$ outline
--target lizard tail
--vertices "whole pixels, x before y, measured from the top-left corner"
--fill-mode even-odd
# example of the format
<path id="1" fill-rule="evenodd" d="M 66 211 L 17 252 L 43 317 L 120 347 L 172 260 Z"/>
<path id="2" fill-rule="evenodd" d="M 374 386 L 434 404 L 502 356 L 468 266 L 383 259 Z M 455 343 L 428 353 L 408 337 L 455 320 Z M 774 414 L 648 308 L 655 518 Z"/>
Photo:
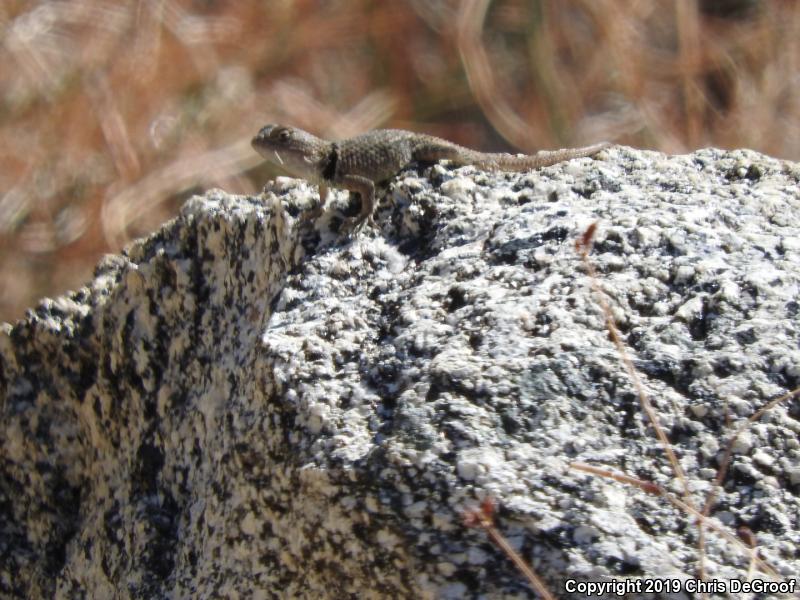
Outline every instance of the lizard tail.
<path id="1" fill-rule="evenodd" d="M 550 151 L 541 151 L 533 155 L 515 155 L 504 153 L 485 153 L 476 151 L 436 138 L 428 138 L 428 142 L 414 149 L 413 156 L 415 160 L 435 162 L 441 160 L 449 160 L 458 165 L 473 165 L 484 170 L 523 171 L 549 166 L 560 162 L 577 158 L 592 156 L 611 145 L 610 143 L 604 142 L 585 147 Z"/>
<path id="2" fill-rule="evenodd" d="M 593 156 L 611 145 L 608 141 L 592 145 L 578 148 L 570 148 L 551 151 L 541 151 L 533 155 L 489 154 L 483 154 L 484 159 L 475 163 L 478 167 L 489 169 L 508 171 L 522 171 L 541 168 L 577 158 Z"/>

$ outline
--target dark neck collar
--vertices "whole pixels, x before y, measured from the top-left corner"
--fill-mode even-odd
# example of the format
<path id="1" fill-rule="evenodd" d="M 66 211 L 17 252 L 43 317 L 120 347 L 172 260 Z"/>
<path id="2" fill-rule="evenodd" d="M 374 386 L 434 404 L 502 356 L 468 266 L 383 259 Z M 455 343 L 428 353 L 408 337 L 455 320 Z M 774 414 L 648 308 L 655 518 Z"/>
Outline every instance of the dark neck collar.
<path id="1" fill-rule="evenodd" d="M 321 167 L 321 175 L 324 181 L 332 181 L 335 177 L 337 169 L 339 154 L 339 148 L 337 142 L 332 142 L 330 151 L 327 157 L 323 161 Z"/>

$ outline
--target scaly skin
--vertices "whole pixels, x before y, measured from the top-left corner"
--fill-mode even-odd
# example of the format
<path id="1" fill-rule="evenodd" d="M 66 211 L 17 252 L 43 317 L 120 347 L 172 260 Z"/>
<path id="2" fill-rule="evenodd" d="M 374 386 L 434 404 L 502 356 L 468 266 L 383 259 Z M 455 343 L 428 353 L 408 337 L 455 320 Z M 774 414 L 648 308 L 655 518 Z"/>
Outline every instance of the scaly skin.
<path id="1" fill-rule="evenodd" d="M 503 153 L 485 153 L 466 148 L 437 137 L 403 130 L 375 130 L 344 140 L 333 142 L 322 139 L 300 129 L 272 124 L 263 127 L 252 141 L 253 148 L 266 159 L 284 168 L 291 174 L 319 185 L 321 201 L 319 213 L 324 206 L 329 186 L 359 193 L 362 200 L 362 209 L 354 224 L 357 228 L 368 218 L 371 223 L 375 202 L 375 184 L 389 179 L 414 161 L 429 162 L 448 160 L 458 165 L 471 165 L 488 170 L 523 171 L 541 168 L 575 158 L 592 156 L 610 145 L 606 142 L 580 148 L 538 152 L 534 155 L 514 155 Z"/>

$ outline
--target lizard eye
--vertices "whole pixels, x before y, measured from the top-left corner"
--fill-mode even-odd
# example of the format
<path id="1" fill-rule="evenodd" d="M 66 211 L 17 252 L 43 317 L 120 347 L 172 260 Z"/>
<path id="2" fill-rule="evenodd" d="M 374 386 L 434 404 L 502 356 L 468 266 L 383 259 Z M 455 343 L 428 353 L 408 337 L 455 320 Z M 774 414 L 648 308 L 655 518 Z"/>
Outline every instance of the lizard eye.
<path id="1" fill-rule="evenodd" d="M 277 139 L 282 142 L 288 141 L 291 137 L 291 129 L 284 127 L 279 127 L 271 132 L 271 136 L 273 139 Z"/>

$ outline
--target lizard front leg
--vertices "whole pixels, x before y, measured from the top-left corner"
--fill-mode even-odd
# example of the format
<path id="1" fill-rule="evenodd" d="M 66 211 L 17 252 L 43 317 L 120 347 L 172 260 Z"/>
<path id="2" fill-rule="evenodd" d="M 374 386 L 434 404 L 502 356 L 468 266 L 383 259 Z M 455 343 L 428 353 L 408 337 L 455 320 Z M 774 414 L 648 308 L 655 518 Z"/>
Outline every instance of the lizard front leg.
<path id="1" fill-rule="evenodd" d="M 323 184 L 319 184 L 318 189 L 319 187 L 320 202 L 319 209 L 321 212 L 324 208 L 329 192 L 329 187 Z"/>
<path id="2" fill-rule="evenodd" d="M 360 213 L 355 219 L 353 223 L 353 230 L 358 229 L 366 219 L 370 225 L 375 226 L 372 215 L 375 205 L 375 186 L 373 181 L 368 178 L 357 175 L 343 175 L 336 182 L 336 186 L 359 194 L 362 204 Z"/>

